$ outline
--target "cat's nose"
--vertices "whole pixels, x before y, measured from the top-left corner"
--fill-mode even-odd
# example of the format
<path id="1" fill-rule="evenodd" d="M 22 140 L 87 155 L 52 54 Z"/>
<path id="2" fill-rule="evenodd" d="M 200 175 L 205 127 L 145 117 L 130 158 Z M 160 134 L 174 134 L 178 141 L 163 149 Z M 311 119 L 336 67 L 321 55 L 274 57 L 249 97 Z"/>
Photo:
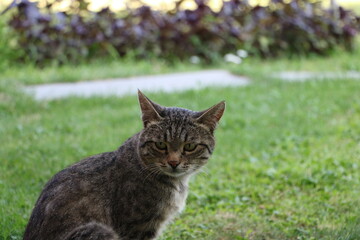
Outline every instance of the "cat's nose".
<path id="1" fill-rule="evenodd" d="M 174 169 L 181 163 L 178 161 L 168 161 L 168 164 Z"/>

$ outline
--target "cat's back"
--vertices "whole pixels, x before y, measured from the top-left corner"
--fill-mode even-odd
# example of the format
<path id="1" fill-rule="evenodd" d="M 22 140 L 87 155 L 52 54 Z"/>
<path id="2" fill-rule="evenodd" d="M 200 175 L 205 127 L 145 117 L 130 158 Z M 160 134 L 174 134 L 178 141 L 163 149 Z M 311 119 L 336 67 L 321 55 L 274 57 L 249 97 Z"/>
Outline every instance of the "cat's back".
<path id="1" fill-rule="evenodd" d="M 61 234 L 83 222 L 96 221 L 111 224 L 111 213 L 107 207 L 111 202 L 112 193 L 118 177 L 122 175 L 121 169 L 130 169 L 126 167 L 127 161 L 121 157 L 121 148 L 115 151 L 104 153 L 89 157 L 57 173 L 45 186 L 40 196 L 37 201 L 24 235 L 25 240 L 35 239 L 39 240 L 44 239 L 62 239 Z M 123 165 L 124 167 L 119 169 L 118 165 Z"/>

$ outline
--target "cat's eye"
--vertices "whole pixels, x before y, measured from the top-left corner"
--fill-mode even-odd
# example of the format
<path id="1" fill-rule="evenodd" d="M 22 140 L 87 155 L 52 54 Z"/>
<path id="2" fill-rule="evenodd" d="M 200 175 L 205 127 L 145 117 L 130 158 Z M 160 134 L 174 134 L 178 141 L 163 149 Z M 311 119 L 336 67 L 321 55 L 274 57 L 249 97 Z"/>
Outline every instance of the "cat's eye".
<path id="1" fill-rule="evenodd" d="M 166 150 L 167 148 L 167 146 L 165 142 L 155 142 L 155 146 L 160 150 Z"/>
<path id="2" fill-rule="evenodd" d="M 196 149 L 197 145 L 193 143 L 188 143 L 184 145 L 184 151 L 189 151 L 187 152 L 194 151 Z"/>

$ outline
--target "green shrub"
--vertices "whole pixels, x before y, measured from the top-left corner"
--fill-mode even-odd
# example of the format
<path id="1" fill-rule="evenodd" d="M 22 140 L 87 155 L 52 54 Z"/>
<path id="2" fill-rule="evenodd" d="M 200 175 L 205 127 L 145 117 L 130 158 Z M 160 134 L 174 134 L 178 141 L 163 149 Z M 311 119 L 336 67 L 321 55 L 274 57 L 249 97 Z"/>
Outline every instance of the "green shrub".
<path id="1" fill-rule="evenodd" d="M 75 62 L 87 58 L 107 56 L 124 56 L 130 53 L 140 58 L 153 57 L 169 59 L 177 58 L 186 59 L 195 55 L 207 60 L 211 61 L 230 52 L 234 52 L 239 49 L 245 49 L 251 53 L 265 57 L 275 57 L 286 54 L 296 55 L 319 54 L 326 54 L 337 46 L 341 46 L 347 49 L 352 49 L 354 38 L 359 32 L 360 18 L 352 12 L 339 7 L 335 9 L 324 9 L 319 1 L 305 0 L 293 0 L 289 2 L 282 0 L 272 0 L 267 7 L 249 5 L 247 1 L 233 0 L 224 2 L 222 9 L 218 12 L 214 12 L 208 5 L 207 0 L 196 0 L 197 8 L 193 10 L 183 10 L 178 7 L 168 12 L 155 11 L 146 5 L 136 9 L 129 9 L 123 12 L 118 16 L 108 8 L 95 13 L 88 11 L 85 4 L 79 4 L 80 9 L 72 9 L 67 13 L 53 11 L 50 4 L 44 12 L 36 6 L 37 4 L 28 0 L 15 1 L 13 6 L 17 8 L 10 21 L 10 25 L 17 33 L 18 42 L 29 58 L 39 64 L 49 61 L 64 62 Z"/>
<path id="2" fill-rule="evenodd" d="M 14 62 L 20 58 L 25 58 L 25 52 L 20 47 L 16 48 L 16 37 L 13 30 L 11 29 L 7 23 L 8 18 L 7 20 L 6 16 L 0 16 L 0 66 L 0 70 L 9 67 L 9 65 L 14 64 Z"/>

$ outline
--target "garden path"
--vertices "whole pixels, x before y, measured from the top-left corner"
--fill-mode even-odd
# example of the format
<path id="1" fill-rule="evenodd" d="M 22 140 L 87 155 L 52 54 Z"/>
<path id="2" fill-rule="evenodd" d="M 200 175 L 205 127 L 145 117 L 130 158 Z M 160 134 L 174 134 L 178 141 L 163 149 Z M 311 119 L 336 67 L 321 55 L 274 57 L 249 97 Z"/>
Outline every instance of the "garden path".
<path id="1" fill-rule="evenodd" d="M 182 91 L 192 89 L 198 89 L 213 86 L 223 87 L 230 86 L 243 86 L 249 84 L 248 78 L 234 75 L 224 70 L 208 70 L 204 71 L 181 73 L 146 76 L 93 81 L 70 83 L 63 83 L 36 85 L 26 87 L 25 91 L 33 95 L 36 100 L 49 100 L 63 98 L 70 96 L 79 96 L 84 97 L 114 95 L 119 96 L 135 94 L 137 93 L 137 89 L 147 92 L 152 92 L 161 91 L 165 92 Z"/>
<path id="2" fill-rule="evenodd" d="M 71 96 L 79 96 L 83 97 L 98 96 L 106 96 L 111 95 L 120 96 L 136 94 L 138 89 L 148 92 L 156 92 L 160 91 L 167 92 L 182 91 L 192 89 L 197 89 L 214 86 L 220 87 L 233 86 L 247 86 L 251 81 L 246 77 L 234 75 L 225 70 L 206 70 L 204 71 L 192 72 L 145 76 L 104 80 L 70 83 L 61 83 L 37 85 L 29 86 L 25 88 L 26 92 L 33 95 L 36 100 L 49 100 L 63 98 Z M 319 72 L 317 73 L 313 72 L 295 71 L 293 72 L 284 72 L 274 73 L 272 77 L 292 82 L 297 81 L 328 79 L 356 79 L 360 80 L 360 72 L 348 71 L 350 72 Z"/>
<path id="3" fill-rule="evenodd" d="M 273 78 L 278 78 L 282 80 L 293 82 L 294 81 L 303 81 L 311 80 L 332 79 L 353 79 L 360 80 L 360 72 L 355 71 L 339 72 L 318 72 L 298 71 L 283 71 L 285 72 L 281 72 L 273 74 Z"/>

